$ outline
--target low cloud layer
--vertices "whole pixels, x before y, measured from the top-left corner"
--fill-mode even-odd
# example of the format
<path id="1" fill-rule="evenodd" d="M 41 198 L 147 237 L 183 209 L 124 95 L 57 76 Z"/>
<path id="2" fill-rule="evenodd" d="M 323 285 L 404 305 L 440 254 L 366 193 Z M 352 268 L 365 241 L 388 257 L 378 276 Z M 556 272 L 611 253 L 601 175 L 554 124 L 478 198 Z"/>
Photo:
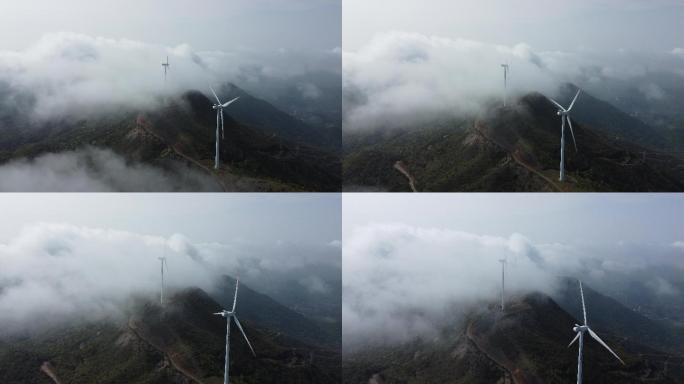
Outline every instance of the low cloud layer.
<path id="1" fill-rule="evenodd" d="M 610 95 L 601 93 L 607 82 L 637 79 L 645 82 L 639 85 L 648 98 L 663 97 L 657 88 L 641 78 L 649 73 L 666 72 L 684 76 L 684 56 L 677 48 L 670 52 L 646 53 L 618 50 L 613 52 L 581 51 L 572 52 L 556 51 L 539 51 L 524 43 L 508 46 L 463 39 L 424 35 L 416 33 L 391 32 L 378 35 L 356 51 L 344 51 L 343 66 L 344 125 L 347 130 L 369 129 L 381 127 L 410 126 L 418 122 L 478 112 L 484 103 L 503 96 L 503 75 L 501 63 L 510 64 L 509 91 L 512 96 L 534 91 L 554 96 L 562 83 L 571 82 L 605 97 Z"/>
<path id="2" fill-rule="evenodd" d="M 316 276 L 316 270 L 325 267 L 339 269 L 339 249 L 326 244 L 256 243 L 233 241 L 223 243 L 198 243 L 180 234 L 164 237 L 107 229 L 80 227 L 64 224 L 51 224 L 43 223 L 24 228 L 19 235 L 0 247 L 0 327 L 3 333 L 41 327 L 75 319 L 96 319 L 120 315 L 122 307 L 132 295 L 148 295 L 151 299 L 159 294 L 159 256 L 167 255 L 169 267 L 167 281 L 169 290 L 193 286 L 212 291 L 217 277 L 226 274 L 239 277 L 248 285 L 267 294 L 274 294 L 273 290 L 283 288 L 270 286 L 267 282 L 276 280 L 296 282 L 304 278 L 300 271 L 306 270 L 309 277 L 321 279 L 323 285 L 332 283 L 324 275 Z"/>
<path id="3" fill-rule="evenodd" d="M 135 191 L 139 192 L 160 191 L 220 191 L 221 187 L 213 178 L 199 171 L 191 169 L 179 163 L 171 169 L 165 169 L 139 163 L 131 163 L 110 150 L 89 147 L 82 150 L 43 155 L 31 160 L 26 159 L 14 160 L 0 166 L 0 191 L 41 192 L 45 191 L 58 192 L 81 191 L 108 192 Z"/>
<path id="4" fill-rule="evenodd" d="M 165 46 L 123 39 L 114 39 L 71 33 L 54 33 L 46 35 L 24 51 L 0 51 L 0 83 L 6 83 L 13 94 L 9 98 L 20 97 L 31 101 L 30 110 L 24 111 L 39 119 L 83 113 L 92 113 L 104 109 L 125 106 L 143 107 L 151 105 L 161 95 L 196 89 L 208 92 L 209 85 L 217 86 L 227 81 L 232 81 L 248 90 L 255 89 L 259 96 L 269 92 L 269 84 L 303 76 L 312 71 L 339 71 L 339 52 L 296 51 L 284 50 L 273 52 L 263 52 L 246 50 L 226 51 L 196 51 L 189 45 Z M 161 63 L 168 56 L 171 65 L 165 85 Z M 302 83 L 302 91 L 305 95 L 314 96 L 316 90 Z"/>
<path id="5" fill-rule="evenodd" d="M 475 302 L 496 302 L 500 294 L 501 265 L 497 260 L 507 258 L 507 292 L 512 295 L 535 291 L 554 296 L 559 276 L 579 277 L 593 287 L 608 294 L 621 290 L 615 282 L 642 282 L 650 297 L 663 297 L 671 301 L 684 285 L 684 252 L 674 245 L 636 244 L 617 244 L 609 246 L 581 246 L 556 243 L 538 244 L 519 234 L 503 237 L 489 236 L 446 229 L 423 228 L 397 224 L 374 224 L 356 228 L 346 239 L 343 255 L 343 340 L 348 351 L 367 343 L 390 343 L 406 341 L 418 336 L 428 336 L 441 325 L 446 316 L 467 308 Z M 654 273 L 663 267 L 680 272 L 661 276 Z"/>

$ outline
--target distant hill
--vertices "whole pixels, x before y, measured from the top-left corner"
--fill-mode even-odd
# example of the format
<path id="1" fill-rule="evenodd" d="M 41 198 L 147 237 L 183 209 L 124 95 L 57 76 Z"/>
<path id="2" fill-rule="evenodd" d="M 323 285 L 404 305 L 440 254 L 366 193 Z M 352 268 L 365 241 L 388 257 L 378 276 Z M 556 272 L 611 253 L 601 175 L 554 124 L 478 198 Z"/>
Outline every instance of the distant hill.
<path id="1" fill-rule="evenodd" d="M 252 96 L 234 84 L 227 83 L 216 91 L 224 102 L 238 96 L 241 99 L 230 107 L 230 113 L 233 118 L 245 124 L 259 129 L 268 134 L 274 134 L 289 141 L 306 144 L 310 146 L 339 150 L 341 146 L 341 135 L 339 127 L 314 127 L 282 111 L 265 101 Z"/>
<path id="2" fill-rule="evenodd" d="M 591 303 L 591 325 L 597 329 L 605 329 L 641 344 L 664 350 L 677 351 L 681 350 L 684 343 L 684 329 L 678 329 L 671 325 L 650 319 L 635 311 L 628 308 L 616 300 L 598 292 L 584 284 L 584 293 L 586 301 Z M 565 278 L 560 285 L 560 289 L 555 299 L 561 307 L 570 313 L 581 313 L 581 303 L 578 284 L 577 280 Z"/>
<path id="3" fill-rule="evenodd" d="M 0 341 L 0 381 L 4 383 L 51 383 L 45 368 L 62 383 L 222 383 L 226 325 L 222 317 L 211 315 L 222 307 L 199 288 L 191 288 L 173 294 L 164 308 L 145 299 L 135 299 L 125 319 L 63 327 L 24 337 L 18 337 Z M 240 316 L 241 308 L 247 312 L 253 304 L 243 298 L 237 309 L 241 322 L 257 354 L 256 358 L 252 356 L 234 324 L 231 333 L 231 383 L 335 383 L 340 381 L 339 350 L 313 347 L 269 329 L 257 326 L 246 316 Z"/>
<path id="4" fill-rule="evenodd" d="M 211 100 L 201 92 L 191 91 L 179 96 L 159 100 L 156 107 L 135 109 L 127 108 L 107 111 L 100 114 L 88 114 L 81 118 L 73 116 L 47 121 L 36 121 L 22 114 L 24 110 L 11 107 L 0 89 L 0 109 L 0 166 L 12 160 L 30 159 L 49 153 L 66 153 L 90 147 L 111 149 L 131 163 L 151 164 L 166 170 L 178 170 L 180 163 L 214 179 L 218 190 L 237 191 L 338 191 L 341 183 L 339 154 L 333 143 L 327 146 L 319 131 L 288 115 L 269 104 L 239 91 L 243 99 L 225 112 L 225 137 L 220 141 L 221 165 L 219 170 L 213 170 L 216 117 Z"/>
<path id="5" fill-rule="evenodd" d="M 409 176 L 416 191 L 684 191 L 684 160 L 671 154 L 651 149 L 629 141 L 638 134 L 648 135 L 639 129 L 643 124 L 604 103 L 595 102 L 592 106 L 609 112 L 586 112 L 590 116 L 598 115 L 616 123 L 600 128 L 573 119 L 578 148 L 576 153 L 568 130 L 566 134 L 566 182 L 559 183 L 560 119 L 555 115 L 556 109 L 542 94 L 534 93 L 525 96 L 509 107 L 491 105 L 479 115 L 410 129 L 387 129 L 376 132 L 347 132 L 344 137 L 343 176 L 345 190 L 366 190 L 411 191 Z M 611 132 L 622 132 L 623 139 L 619 140 L 610 137 Z M 604 124 L 604 118 L 586 119 L 593 124 Z M 592 96 L 585 94 L 579 98 L 588 103 Z M 579 117 L 582 103 L 575 107 Z"/>
<path id="6" fill-rule="evenodd" d="M 338 349 L 341 345 L 341 334 L 336 327 L 309 318 L 288 308 L 269 297 L 253 290 L 242 284 L 239 289 L 239 302 L 241 316 L 260 326 L 283 333 L 288 336 L 314 345 L 326 346 Z M 235 281 L 232 277 L 225 276 L 212 295 L 225 308 L 232 306 Z M 244 301 L 249 304 L 244 307 L 240 304 Z"/>
<path id="7" fill-rule="evenodd" d="M 343 356 L 344 383 L 356 384 L 433 383 L 570 383 L 576 382 L 577 347 L 566 347 L 574 336 L 572 326 L 577 322 L 576 318 L 565 311 L 548 296 L 535 293 L 509 299 L 507 310 L 503 314 L 496 303 L 484 303 L 478 308 L 468 311 L 465 321 L 444 325 L 438 336 L 427 339 L 419 339 L 400 345 L 371 347 Z M 589 339 L 585 344 L 584 378 L 587 383 L 681 383 L 684 379 L 684 369 L 666 369 L 663 356 L 651 348 L 623 339 L 604 329 L 596 329 L 602 338 L 619 354 L 627 366 L 623 366 L 598 344 Z M 673 361 L 671 367 L 679 364 Z"/>

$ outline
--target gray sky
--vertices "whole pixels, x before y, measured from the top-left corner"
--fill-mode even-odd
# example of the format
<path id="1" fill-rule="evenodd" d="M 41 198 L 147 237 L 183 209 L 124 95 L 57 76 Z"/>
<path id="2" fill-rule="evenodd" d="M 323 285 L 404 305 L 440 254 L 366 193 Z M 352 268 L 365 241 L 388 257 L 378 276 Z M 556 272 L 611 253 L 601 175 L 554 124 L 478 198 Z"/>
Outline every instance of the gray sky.
<path id="1" fill-rule="evenodd" d="M 619 242 L 655 242 L 668 244 L 684 240 L 681 229 L 684 225 L 684 196 L 677 194 L 495 194 L 465 193 L 467 194 L 348 194 L 343 198 L 344 216 L 343 232 L 345 237 L 352 233 L 353 228 L 372 223 L 400 223 L 418 227 L 443 228 L 485 235 L 507 237 L 517 232 L 536 242 L 589 243 L 607 244 Z"/>
<path id="2" fill-rule="evenodd" d="M 339 0 L 196 0 L 110 0 L 102 1 L 80 0 L 28 0 L 24 1 L 3 1 L 0 5 L 0 49 L 20 50 L 34 42 L 45 33 L 66 31 L 89 35 L 129 39 L 170 46 L 186 43 L 198 50 L 226 50 L 236 48 L 263 50 L 287 49 L 326 50 L 341 46 L 341 5 Z"/>
<path id="3" fill-rule="evenodd" d="M 677 0 L 580 0 L 570 1 L 548 0 L 476 0 L 396 0 L 392 1 L 370 0 L 345 0 L 343 10 L 343 32 L 344 48 L 354 50 L 360 47 L 375 34 L 394 30 L 456 38 L 465 38 L 494 44 L 513 45 L 519 43 L 527 43 L 537 50 L 565 50 L 592 49 L 601 50 L 620 49 L 669 51 L 676 47 L 684 46 L 684 38 L 681 32 L 681 22 L 684 18 L 684 3 Z"/>
<path id="4" fill-rule="evenodd" d="M 341 205 L 339 196 L 332 194 L 198 194 L 189 193 L 169 194 L 127 194 L 123 193 L 81 194 L 58 193 L 54 194 L 3 194 L 0 199 L 0 210 L 3 214 L 3 219 L 0 223 L 0 242 L 5 242 L 17 235 L 22 227 L 39 222 L 64 223 L 86 227 L 119 230 L 148 235 L 169 236 L 179 232 L 197 242 L 219 242 L 237 240 L 252 242 L 271 242 L 279 240 L 288 242 L 325 243 L 340 239 L 340 213 Z"/>

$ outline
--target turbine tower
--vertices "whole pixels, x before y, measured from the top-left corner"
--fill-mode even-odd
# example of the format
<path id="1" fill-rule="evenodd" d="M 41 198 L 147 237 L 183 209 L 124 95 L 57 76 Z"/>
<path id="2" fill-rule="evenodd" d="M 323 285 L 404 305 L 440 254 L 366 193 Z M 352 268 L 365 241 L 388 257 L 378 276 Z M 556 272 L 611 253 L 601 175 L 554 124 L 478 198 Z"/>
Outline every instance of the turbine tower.
<path id="1" fill-rule="evenodd" d="M 229 384 L 229 361 L 230 339 L 230 332 L 231 318 L 242 334 L 250 349 L 253 355 L 257 357 L 235 313 L 236 304 L 239 281 L 237 278 L 235 289 L 233 305 L 231 311 L 223 310 L 220 312 L 214 313 L 214 315 L 218 315 L 226 318 L 227 327 L 226 332 L 226 352 L 225 356 L 224 379 L 224 384 Z"/>
<path id="2" fill-rule="evenodd" d="M 215 145 L 215 162 L 214 169 L 218 169 L 219 165 L 219 120 L 222 138 L 224 138 L 224 128 L 223 109 L 227 107 L 239 99 L 239 96 L 223 104 L 212 87 L 210 87 L 212 93 L 216 99 L 217 103 L 213 105 L 212 109 L 216 110 L 217 112 L 216 140 Z"/>
<path id="3" fill-rule="evenodd" d="M 164 84 L 166 84 L 167 72 L 170 66 L 169 61 L 168 55 L 165 63 L 163 61 L 162 64 L 161 64 L 164 69 Z"/>
<path id="4" fill-rule="evenodd" d="M 565 181 L 565 167 L 564 161 L 565 153 L 564 148 L 565 138 L 564 133 L 566 120 L 568 123 L 576 152 L 577 152 L 577 147 L 570 117 L 569 115 L 581 91 L 579 88 L 569 107 L 566 109 L 553 99 L 549 98 L 550 101 L 558 107 L 557 115 L 561 117 L 561 147 L 560 168 L 560 172 L 559 181 Z"/>
<path id="5" fill-rule="evenodd" d="M 579 281 L 583 313 L 583 325 L 574 324 L 573 331 L 578 333 L 568 346 L 569 347 L 576 341 L 579 339 L 578 365 L 577 376 L 577 384 L 582 384 L 582 365 L 583 359 L 584 337 L 585 332 L 588 332 L 590 336 L 604 347 L 617 359 L 624 365 L 625 364 L 616 353 L 612 351 L 598 335 L 589 328 L 587 321 L 586 309 L 581 281 Z"/>
<path id="6" fill-rule="evenodd" d="M 164 275 L 164 269 L 168 272 L 168 268 L 167 259 L 165 255 L 157 258 L 160 260 L 161 268 L 161 282 L 160 299 L 160 303 L 163 307 L 164 303 L 164 290 L 165 286 Z M 164 252 L 166 249 L 165 247 Z"/>
<path id="7" fill-rule="evenodd" d="M 501 271 L 501 311 L 503 312 L 505 308 L 504 304 L 505 286 L 505 266 L 507 262 L 505 258 L 497 260 L 501 263 L 502 268 Z"/>
<path id="8" fill-rule="evenodd" d="M 510 70 L 509 67 L 510 67 L 509 64 L 501 64 L 502 69 L 503 67 L 504 75 L 504 107 L 506 107 L 507 103 L 507 80 L 508 74 Z"/>

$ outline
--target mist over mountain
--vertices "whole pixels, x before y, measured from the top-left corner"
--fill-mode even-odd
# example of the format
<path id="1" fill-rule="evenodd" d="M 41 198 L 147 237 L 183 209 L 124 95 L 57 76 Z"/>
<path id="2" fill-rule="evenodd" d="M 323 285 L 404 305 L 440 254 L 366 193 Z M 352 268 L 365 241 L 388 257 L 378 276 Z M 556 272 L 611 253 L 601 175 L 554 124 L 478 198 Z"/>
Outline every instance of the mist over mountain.
<path id="1" fill-rule="evenodd" d="M 217 383 L 222 381 L 226 328 L 225 319 L 212 314 L 223 307 L 202 289 L 191 287 L 172 292 L 163 308 L 156 300 L 134 296 L 127 299 L 127 304 L 120 317 L 97 320 L 86 319 L 30 333 L 28 337 L 0 337 L 0 378 L 7 382 L 42 383 L 48 380 L 111 383 L 121 382 L 140 383 L 179 383 L 196 382 Z M 311 383 L 340 381 L 339 352 L 334 346 L 313 346 L 297 339 L 291 327 L 268 328 L 268 324 L 287 324 L 287 318 L 300 317 L 301 322 L 313 325 L 311 321 L 263 296 L 260 301 L 252 301 L 255 293 L 243 284 L 242 289 L 247 291 L 246 297 L 240 297 L 237 308 L 244 330 L 257 354 L 253 356 L 242 337 L 234 337 L 231 343 L 231 380 L 242 383 Z M 311 326 L 309 338 L 317 338 L 321 333 Z M 239 329 L 231 324 L 233 335 L 239 335 Z"/>
<path id="2" fill-rule="evenodd" d="M 572 115 L 577 150 L 566 127 L 565 166 L 568 176 L 564 182 L 558 182 L 560 135 L 560 123 L 554 106 L 544 95 L 534 92 L 512 100 L 505 108 L 497 101 L 490 101 L 477 113 L 419 124 L 415 126 L 370 132 L 358 131 L 345 133 L 345 148 L 343 172 L 346 190 L 369 189 L 396 191 L 557 191 L 679 191 L 684 189 L 684 161 L 672 139 L 673 133 L 650 126 L 585 92 L 580 95 Z M 561 88 L 560 103 L 569 103 L 578 88 L 565 83 Z"/>
<path id="3" fill-rule="evenodd" d="M 320 76 L 315 73 L 337 73 L 341 65 L 339 52 L 283 50 L 279 52 L 239 49 L 232 51 L 196 51 L 189 45 L 166 46 L 139 41 L 92 36 L 74 33 L 46 33 L 37 43 L 21 51 L 0 51 L 0 83 L 22 96 L 5 99 L 2 104 L 21 106 L 24 113 L 38 119 L 97 113 L 118 108 L 122 106 L 149 107 L 157 102 L 157 96 L 178 94 L 193 89 L 198 89 L 208 93 L 210 84 L 216 86 L 231 79 L 247 89 L 256 89 L 261 97 L 268 95 L 274 99 L 274 90 L 284 83 L 299 84 L 310 83 L 315 85 Z M 168 56 L 171 67 L 165 84 L 160 63 Z M 33 100 L 33 107 L 26 109 L 21 100 Z M 330 88 L 320 85 L 320 93 Z"/>
<path id="4" fill-rule="evenodd" d="M 508 297 L 508 309 L 502 313 L 496 301 L 483 300 L 462 309 L 464 315 L 448 319 L 436 329 L 431 338 L 418 338 L 399 344 L 377 345 L 343 356 L 344 383 L 400 383 L 405 382 L 483 383 L 500 382 L 527 383 L 574 383 L 576 379 L 577 357 L 575 348 L 568 348 L 567 344 L 573 336 L 572 327 L 578 320 L 580 307 L 573 307 L 573 311 L 566 311 L 549 296 L 537 292 Z M 625 336 L 634 334 L 636 322 L 626 335 L 607 325 L 593 323 L 592 327 L 625 361 L 624 367 L 598 344 L 589 339 L 585 345 L 583 378 L 592 382 L 663 383 L 679 383 L 684 376 L 676 354 L 670 356 L 646 344 L 642 344 Z M 612 310 L 625 311 L 619 304 L 604 309 L 594 301 L 588 301 L 589 319 L 595 311 Z M 628 314 L 621 321 L 635 321 Z M 601 295 L 595 294 L 591 297 L 598 300 Z"/>
<path id="5" fill-rule="evenodd" d="M 462 318 L 467 310 L 484 301 L 495 301 L 500 294 L 501 267 L 497 260 L 505 257 L 508 261 L 506 284 L 508 293 L 512 296 L 538 292 L 554 298 L 563 297 L 562 292 L 569 292 L 567 283 L 558 277 L 567 276 L 579 278 L 600 292 L 610 292 L 633 317 L 645 318 L 654 323 L 666 324 L 663 329 L 681 330 L 681 309 L 670 311 L 668 316 L 654 316 L 652 312 L 638 311 L 628 296 L 643 302 L 640 297 L 659 298 L 651 307 L 665 308 L 672 306 L 679 308 L 677 296 L 682 283 L 681 274 L 683 267 L 681 249 L 674 244 L 608 244 L 600 245 L 534 242 L 518 233 L 509 237 L 491 236 L 454 230 L 393 224 L 375 224 L 357 228 L 350 237 L 345 238 L 343 289 L 343 330 L 344 350 L 352 353 L 367 346 L 400 344 L 417 338 L 428 340 L 438 336 L 434 333 L 447 322 Z M 661 286 L 668 286 L 672 290 L 664 290 Z"/>
<path id="6" fill-rule="evenodd" d="M 264 293 L 273 295 L 287 287 L 301 285 L 304 291 L 310 288 L 304 278 L 318 278 L 322 285 L 332 287 L 339 282 L 339 247 L 326 244 L 302 244 L 282 242 L 260 243 L 242 241 L 198 243 L 178 233 L 169 237 L 153 236 L 125 231 L 48 223 L 29 226 L 9 242 L 0 245 L 0 260 L 4 266 L 0 274 L 0 299 L 2 334 L 21 332 L 58 326 L 76 319 L 97 321 L 112 317 L 117 318 L 121 316 L 130 297 L 134 295 L 152 298 L 159 294 L 159 257 L 166 255 L 170 269 L 166 281 L 170 290 L 174 291 L 191 286 L 215 293 L 225 274 L 239 275 L 245 283 Z M 301 295 L 296 298 L 301 306 L 326 306 L 331 300 L 327 297 L 337 292 L 331 288 L 329 292 L 318 296 Z M 337 269 L 337 279 L 330 279 L 330 269 Z"/>

